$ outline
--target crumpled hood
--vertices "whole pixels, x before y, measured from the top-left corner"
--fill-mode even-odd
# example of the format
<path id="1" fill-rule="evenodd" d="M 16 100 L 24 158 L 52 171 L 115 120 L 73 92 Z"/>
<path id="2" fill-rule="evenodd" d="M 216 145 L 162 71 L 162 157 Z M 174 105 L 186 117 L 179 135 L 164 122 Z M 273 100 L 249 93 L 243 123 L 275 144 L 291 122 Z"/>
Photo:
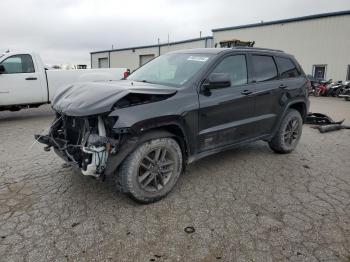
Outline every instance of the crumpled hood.
<path id="1" fill-rule="evenodd" d="M 59 89 L 52 100 L 52 108 L 56 111 L 63 114 L 71 116 L 86 116 L 109 112 L 117 101 L 130 93 L 170 95 L 176 92 L 176 88 L 160 85 L 138 82 L 127 80 L 119 80 L 121 81 L 101 82 L 90 82 L 76 83 L 63 88 Z"/>

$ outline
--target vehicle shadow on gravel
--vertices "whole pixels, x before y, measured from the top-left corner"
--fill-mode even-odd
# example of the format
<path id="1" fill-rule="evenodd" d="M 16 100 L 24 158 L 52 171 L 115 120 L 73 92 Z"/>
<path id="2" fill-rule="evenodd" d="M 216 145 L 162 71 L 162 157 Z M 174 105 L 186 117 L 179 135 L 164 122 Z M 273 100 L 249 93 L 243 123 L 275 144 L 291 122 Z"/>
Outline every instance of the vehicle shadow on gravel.
<path id="1" fill-rule="evenodd" d="M 187 184 L 201 186 L 205 181 L 208 182 L 218 178 L 226 179 L 232 174 L 227 174 L 227 172 L 231 172 L 235 166 L 242 168 L 242 165 L 252 165 L 250 163 L 254 157 L 265 158 L 266 154 L 273 155 L 273 151 L 269 149 L 268 145 L 264 142 L 257 142 L 243 146 L 234 148 L 221 153 L 206 157 L 194 163 L 187 166 L 184 173 L 179 178 L 178 182 L 168 196 L 160 200 L 173 202 L 177 198 L 178 194 L 184 193 L 187 195 L 184 191 L 190 190 L 186 186 Z M 88 198 L 101 198 L 101 195 L 108 195 L 119 203 L 125 203 L 121 205 L 139 206 L 139 204 L 131 200 L 118 189 L 115 184 L 115 179 L 114 175 L 107 176 L 104 182 L 91 177 L 85 177 L 78 173 L 80 172 L 69 167 L 67 170 L 77 177 L 72 179 L 74 184 L 85 184 L 83 187 L 92 189 L 84 192 L 89 194 Z M 259 163 L 254 168 L 259 169 Z M 227 166 L 227 169 L 223 170 L 223 166 Z M 234 176 L 230 176 L 234 179 Z"/>

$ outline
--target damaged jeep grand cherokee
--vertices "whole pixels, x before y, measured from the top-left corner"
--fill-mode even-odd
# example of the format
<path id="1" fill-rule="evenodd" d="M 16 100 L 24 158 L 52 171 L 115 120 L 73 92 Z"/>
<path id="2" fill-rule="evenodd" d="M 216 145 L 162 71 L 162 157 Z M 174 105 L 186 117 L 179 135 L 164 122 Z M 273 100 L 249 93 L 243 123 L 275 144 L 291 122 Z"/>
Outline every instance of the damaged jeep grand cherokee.
<path id="1" fill-rule="evenodd" d="M 97 177 L 114 174 L 119 187 L 137 201 L 144 203 L 155 202 L 169 193 L 187 164 L 206 156 L 246 143 L 258 140 L 267 141 L 272 150 L 278 153 L 288 153 L 294 150 L 301 136 L 303 123 L 308 111 L 308 82 L 300 65 L 292 56 L 277 50 L 241 47 L 228 49 L 213 48 L 178 51 L 159 56 L 137 70 L 124 80 L 107 82 L 84 82 L 71 85 L 60 90 L 53 99 L 52 106 L 56 113 L 56 117 L 49 130 L 48 134 L 35 136 L 39 142 L 46 144 L 45 150 L 52 148 L 63 159 L 80 170 L 82 174 Z"/>

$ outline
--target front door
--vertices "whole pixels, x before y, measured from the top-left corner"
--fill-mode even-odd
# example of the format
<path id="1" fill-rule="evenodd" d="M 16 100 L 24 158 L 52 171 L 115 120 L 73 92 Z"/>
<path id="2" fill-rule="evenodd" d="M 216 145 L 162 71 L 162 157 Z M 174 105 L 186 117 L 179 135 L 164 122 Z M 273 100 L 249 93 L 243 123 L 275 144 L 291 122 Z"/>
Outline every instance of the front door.
<path id="1" fill-rule="evenodd" d="M 14 55 L 7 58 L 3 61 L 0 64 L 4 66 L 5 72 L 0 75 L 0 105 L 11 105 L 24 104 L 39 103 L 43 101 L 43 94 L 39 74 L 35 70 L 32 58 L 29 54 L 25 54 L 21 55 Z"/>
<path id="2" fill-rule="evenodd" d="M 228 145 L 248 139 L 252 137 L 253 120 L 254 98 L 251 96 L 254 92 L 254 86 L 248 83 L 247 59 L 245 54 L 239 54 L 237 55 L 231 55 L 224 58 L 220 61 L 211 73 L 223 73 L 230 74 L 231 78 L 231 86 L 218 89 L 212 89 L 207 93 L 200 92 L 199 97 L 200 107 L 199 114 L 199 144 L 200 152 L 218 147 Z"/>

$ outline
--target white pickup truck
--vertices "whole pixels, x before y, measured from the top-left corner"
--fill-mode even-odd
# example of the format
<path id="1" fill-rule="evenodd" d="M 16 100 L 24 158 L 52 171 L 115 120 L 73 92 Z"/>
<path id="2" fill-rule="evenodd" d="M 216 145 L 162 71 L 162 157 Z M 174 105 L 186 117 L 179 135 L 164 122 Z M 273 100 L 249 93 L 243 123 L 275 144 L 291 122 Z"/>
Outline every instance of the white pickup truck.
<path id="1" fill-rule="evenodd" d="M 127 70 L 126 68 L 81 69 L 73 70 L 47 70 L 44 65 L 39 55 L 35 53 L 6 53 L 0 55 L 0 111 L 6 110 L 17 111 L 23 108 L 36 107 L 49 103 L 59 88 L 75 82 L 100 81 L 108 81 L 119 80 L 124 77 Z"/>

